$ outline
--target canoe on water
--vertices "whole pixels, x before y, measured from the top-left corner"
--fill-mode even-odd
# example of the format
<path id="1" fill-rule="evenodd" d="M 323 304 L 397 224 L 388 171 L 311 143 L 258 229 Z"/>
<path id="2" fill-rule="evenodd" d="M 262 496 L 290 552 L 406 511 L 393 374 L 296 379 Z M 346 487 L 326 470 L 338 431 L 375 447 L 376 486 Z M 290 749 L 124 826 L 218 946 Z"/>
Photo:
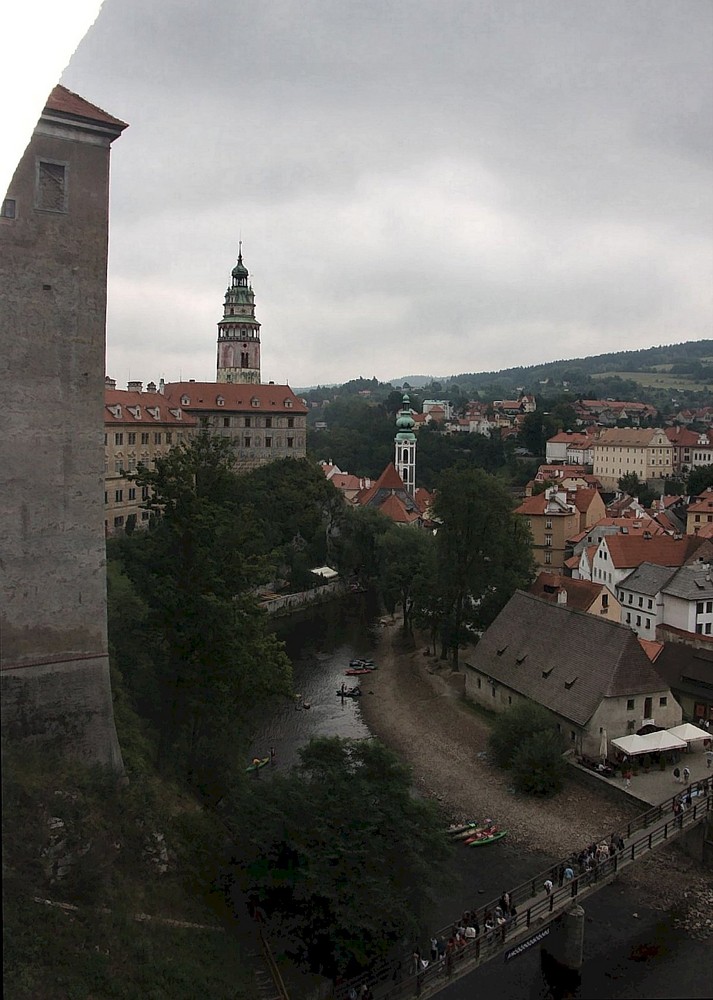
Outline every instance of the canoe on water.
<path id="1" fill-rule="evenodd" d="M 258 770 L 267 765 L 270 761 L 270 755 L 261 759 L 255 759 L 245 768 L 246 772 L 253 772 Z"/>
<path id="2" fill-rule="evenodd" d="M 479 836 L 477 835 L 465 841 L 466 846 L 473 846 L 490 843 L 494 842 L 506 836 L 508 830 L 497 830 L 494 832 L 489 834 L 485 832 Z"/>

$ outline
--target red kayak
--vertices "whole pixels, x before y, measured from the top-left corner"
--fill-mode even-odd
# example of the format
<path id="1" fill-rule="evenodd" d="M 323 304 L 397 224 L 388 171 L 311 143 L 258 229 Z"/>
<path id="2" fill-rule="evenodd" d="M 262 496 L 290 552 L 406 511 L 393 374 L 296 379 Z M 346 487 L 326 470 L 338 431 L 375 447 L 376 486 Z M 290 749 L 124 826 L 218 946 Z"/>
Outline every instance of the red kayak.
<path id="1" fill-rule="evenodd" d="M 373 672 L 373 668 L 360 667 L 362 668 L 353 668 L 345 670 L 345 675 L 352 676 L 357 676 L 362 675 L 369 674 Z"/>

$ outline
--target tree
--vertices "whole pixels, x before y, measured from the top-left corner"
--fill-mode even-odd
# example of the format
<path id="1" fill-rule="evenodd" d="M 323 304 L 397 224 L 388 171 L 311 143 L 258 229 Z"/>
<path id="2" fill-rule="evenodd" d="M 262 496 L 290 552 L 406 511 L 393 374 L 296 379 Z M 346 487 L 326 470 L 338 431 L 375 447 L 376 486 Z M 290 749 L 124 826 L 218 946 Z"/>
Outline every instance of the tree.
<path id="1" fill-rule="evenodd" d="M 692 469 L 689 473 L 687 483 L 688 491 L 691 496 L 698 496 L 710 487 L 713 487 L 713 464 Z"/>
<path id="2" fill-rule="evenodd" d="M 517 588 L 526 587 L 535 576 L 530 537 L 523 519 L 514 516 L 512 498 L 501 483 L 480 469 L 453 469 L 442 475 L 436 495 L 434 517 L 441 524 L 437 532 L 438 584 L 447 612 L 444 623 L 444 653 L 451 648 L 454 668 L 458 670 L 458 649 L 466 634 L 466 626 L 483 630 L 496 616 Z"/>
<path id="3" fill-rule="evenodd" d="M 139 469 L 135 482 L 150 489 L 149 508 L 157 513 L 157 523 L 149 533 L 137 533 L 123 541 L 126 570 L 146 608 L 145 628 L 152 637 L 152 660 L 154 701 L 149 711 L 159 734 L 159 767 L 176 771 L 204 791 L 221 786 L 239 763 L 246 737 L 246 726 L 254 707 L 276 693 L 290 691 L 290 666 L 282 645 L 268 628 L 266 617 L 251 592 L 262 561 L 249 515 L 236 504 L 237 488 L 229 442 L 203 434 L 157 460 L 155 470 Z"/>
<path id="4" fill-rule="evenodd" d="M 413 610 L 421 605 L 432 588 L 436 577 L 435 540 L 431 533 L 413 528 L 392 526 L 378 540 L 383 569 L 380 578 L 380 587 L 387 609 L 392 612 L 397 604 L 401 604 L 404 632 L 411 628 Z"/>
<path id="5" fill-rule="evenodd" d="M 541 456 L 545 454 L 547 440 L 559 430 L 558 422 L 550 415 L 539 410 L 525 414 L 519 433 L 520 442 L 530 453 L 536 456 Z"/>
<path id="6" fill-rule="evenodd" d="M 649 507 L 656 497 L 655 493 L 647 484 L 640 481 L 638 475 L 632 472 L 626 474 L 618 479 L 618 485 L 620 490 L 624 493 L 637 498 L 643 507 Z"/>
<path id="7" fill-rule="evenodd" d="M 423 917 L 442 884 L 444 864 L 450 849 L 443 831 L 443 821 L 434 803 L 411 795 L 411 774 L 395 755 L 378 742 L 322 738 L 311 741 L 300 753 L 300 764 L 288 775 L 274 774 L 244 797 L 226 800 L 225 813 L 240 836 L 243 886 L 259 901 L 291 945 L 291 953 L 316 972 L 352 974 L 383 956 L 394 943 L 421 936 Z"/>
<path id="8" fill-rule="evenodd" d="M 546 709 L 535 702 L 521 702 L 496 717 L 488 742 L 497 765 L 512 772 L 514 785 L 518 791 L 535 795 L 550 795 L 560 790 L 564 782 L 565 766 L 562 756 L 565 748 L 563 737 L 557 729 L 553 715 Z"/>

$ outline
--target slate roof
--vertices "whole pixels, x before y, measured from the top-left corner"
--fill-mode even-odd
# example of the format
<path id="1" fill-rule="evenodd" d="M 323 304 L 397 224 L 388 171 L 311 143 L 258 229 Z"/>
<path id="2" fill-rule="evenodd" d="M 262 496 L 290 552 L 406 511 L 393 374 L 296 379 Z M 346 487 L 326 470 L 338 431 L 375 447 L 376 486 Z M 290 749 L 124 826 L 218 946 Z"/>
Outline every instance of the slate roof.
<path id="1" fill-rule="evenodd" d="M 669 580 L 663 588 L 663 592 L 669 595 L 691 601 L 709 599 L 713 598 L 713 581 L 710 563 L 700 562 L 695 562 L 681 567 Z"/>
<path id="2" fill-rule="evenodd" d="M 517 591 L 483 635 L 466 665 L 580 725 L 585 725 L 604 698 L 636 695 L 661 691 L 666 687 L 630 628 L 612 621 L 545 601 L 522 591 Z"/>
<path id="3" fill-rule="evenodd" d="M 648 562 L 644 562 L 633 570 L 628 576 L 618 583 L 618 587 L 651 596 L 658 594 L 669 580 L 675 575 L 676 571 L 669 566 L 661 565 Z"/>
<path id="4" fill-rule="evenodd" d="M 667 642 L 655 663 L 655 668 L 669 687 L 682 689 L 692 694 L 709 699 L 713 693 L 713 650 L 697 648 L 681 642 Z"/>

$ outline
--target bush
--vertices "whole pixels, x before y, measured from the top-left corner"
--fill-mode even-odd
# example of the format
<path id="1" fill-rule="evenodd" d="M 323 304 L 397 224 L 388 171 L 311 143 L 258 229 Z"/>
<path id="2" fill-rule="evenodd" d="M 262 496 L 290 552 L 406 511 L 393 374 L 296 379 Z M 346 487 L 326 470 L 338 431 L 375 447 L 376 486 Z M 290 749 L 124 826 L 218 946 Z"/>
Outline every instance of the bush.
<path id="1" fill-rule="evenodd" d="M 558 735 L 552 715 L 543 706 L 530 702 L 521 702 L 497 717 L 489 738 L 489 746 L 497 765 L 505 769 L 511 768 L 522 753 L 524 743 L 537 733 L 551 731 Z"/>
<path id="2" fill-rule="evenodd" d="M 564 742 L 560 733 L 552 726 L 546 730 L 542 730 L 533 734 L 519 746 L 511 765 L 514 785 L 518 791 L 528 794 L 542 796 L 552 795 L 561 790 L 564 784 L 565 764 L 562 756 L 564 749 Z"/>

